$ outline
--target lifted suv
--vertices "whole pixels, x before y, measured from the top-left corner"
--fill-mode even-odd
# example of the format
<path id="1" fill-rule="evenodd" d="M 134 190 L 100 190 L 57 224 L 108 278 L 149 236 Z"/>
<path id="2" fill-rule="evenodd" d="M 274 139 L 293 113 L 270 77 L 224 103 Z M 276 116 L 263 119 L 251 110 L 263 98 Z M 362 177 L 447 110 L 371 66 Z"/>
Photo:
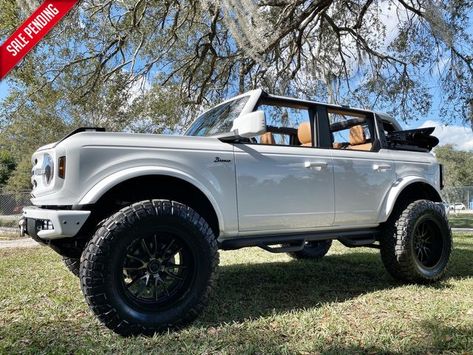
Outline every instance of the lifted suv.
<path id="1" fill-rule="evenodd" d="M 60 254 L 71 271 L 80 277 L 82 290 L 91 309 L 106 326 L 122 335 L 149 334 L 187 324 L 196 318 L 207 304 L 219 259 L 217 250 L 257 246 L 272 252 L 286 252 L 295 258 L 316 259 L 324 257 L 334 238 L 349 247 L 367 246 L 380 249 L 384 266 L 393 277 L 408 282 L 432 282 L 441 278 L 446 269 L 452 246 L 451 232 L 441 203 L 442 169 L 430 151 L 439 141 L 431 135 L 433 129 L 402 131 L 398 123 L 387 115 L 364 110 L 269 95 L 260 90 L 255 90 L 229 100 L 207 111 L 196 120 L 183 137 L 105 132 L 96 128 L 81 128 L 60 141 L 40 148 L 33 156 L 33 207 L 25 208 L 21 224 L 22 231 Z"/>

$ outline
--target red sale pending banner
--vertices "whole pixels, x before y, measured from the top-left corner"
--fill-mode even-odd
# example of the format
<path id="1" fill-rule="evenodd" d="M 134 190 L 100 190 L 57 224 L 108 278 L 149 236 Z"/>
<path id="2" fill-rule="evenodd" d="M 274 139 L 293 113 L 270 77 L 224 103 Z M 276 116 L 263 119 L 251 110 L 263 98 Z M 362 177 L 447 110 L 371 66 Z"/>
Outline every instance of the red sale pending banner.
<path id="1" fill-rule="evenodd" d="M 62 19 L 74 6 L 79 0 L 46 0 L 0 47 L 0 81 L 4 78 L 12 68 L 16 66 L 33 47 Z"/>

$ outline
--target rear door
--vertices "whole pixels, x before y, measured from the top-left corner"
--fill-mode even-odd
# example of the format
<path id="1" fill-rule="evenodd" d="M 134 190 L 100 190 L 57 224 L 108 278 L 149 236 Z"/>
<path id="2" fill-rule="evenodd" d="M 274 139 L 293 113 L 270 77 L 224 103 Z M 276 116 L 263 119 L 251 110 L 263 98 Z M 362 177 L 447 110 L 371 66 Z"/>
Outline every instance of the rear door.
<path id="1" fill-rule="evenodd" d="M 376 225 L 380 207 L 396 178 L 395 165 L 388 151 L 380 149 L 376 132 L 376 127 L 373 114 L 348 110 L 333 109 L 327 108 L 328 117 L 332 142 L 332 152 L 334 175 L 335 199 L 335 226 L 363 226 Z"/>

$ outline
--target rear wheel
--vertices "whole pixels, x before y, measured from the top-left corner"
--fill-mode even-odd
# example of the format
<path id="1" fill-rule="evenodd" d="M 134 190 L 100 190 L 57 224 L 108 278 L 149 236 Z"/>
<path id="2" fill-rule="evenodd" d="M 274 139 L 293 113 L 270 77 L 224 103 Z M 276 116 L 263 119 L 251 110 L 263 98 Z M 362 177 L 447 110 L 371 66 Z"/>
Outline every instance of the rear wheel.
<path id="1" fill-rule="evenodd" d="M 332 240 L 326 240 L 322 241 L 314 241 L 306 242 L 303 249 L 299 251 L 287 253 L 292 257 L 296 259 L 320 259 L 326 255 L 330 248 L 332 244 Z"/>
<path id="2" fill-rule="evenodd" d="M 204 219 L 188 206 L 168 200 L 142 201 L 125 208 L 108 219 L 96 233 L 83 253 L 80 273 L 82 290 L 91 309 L 106 326 L 122 335 L 151 334 L 171 328 L 179 328 L 194 320 L 206 306 L 213 282 L 218 261 L 218 255 L 216 239 L 211 229 Z"/>
<path id="3" fill-rule="evenodd" d="M 404 209 L 397 210 L 387 223 L 380 242 L 382 260 L 388 272 L 394 277 L 403 281 L 424 283 L 437 281 L 445 274 L 452 247 L 452 239 L 450 227 L 442 206 L 431 201 L 420 200 L 411 203 Z"/>

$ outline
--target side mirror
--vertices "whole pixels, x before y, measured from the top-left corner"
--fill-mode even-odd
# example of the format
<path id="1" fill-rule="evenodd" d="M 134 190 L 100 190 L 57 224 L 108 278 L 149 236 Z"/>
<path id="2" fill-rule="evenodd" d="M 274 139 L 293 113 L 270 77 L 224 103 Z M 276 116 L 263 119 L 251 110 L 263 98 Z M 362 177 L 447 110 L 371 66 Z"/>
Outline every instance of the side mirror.
<path id="1" fill-rule="evenodd" d="M 233 123 L 232 132 L 237 136 L 247 138 L 252 138 L 260 135 L 266 132 L 266 126 L 265 113 L 262 111 L 255 111 L 241 116 L 234 120 Z"/>

